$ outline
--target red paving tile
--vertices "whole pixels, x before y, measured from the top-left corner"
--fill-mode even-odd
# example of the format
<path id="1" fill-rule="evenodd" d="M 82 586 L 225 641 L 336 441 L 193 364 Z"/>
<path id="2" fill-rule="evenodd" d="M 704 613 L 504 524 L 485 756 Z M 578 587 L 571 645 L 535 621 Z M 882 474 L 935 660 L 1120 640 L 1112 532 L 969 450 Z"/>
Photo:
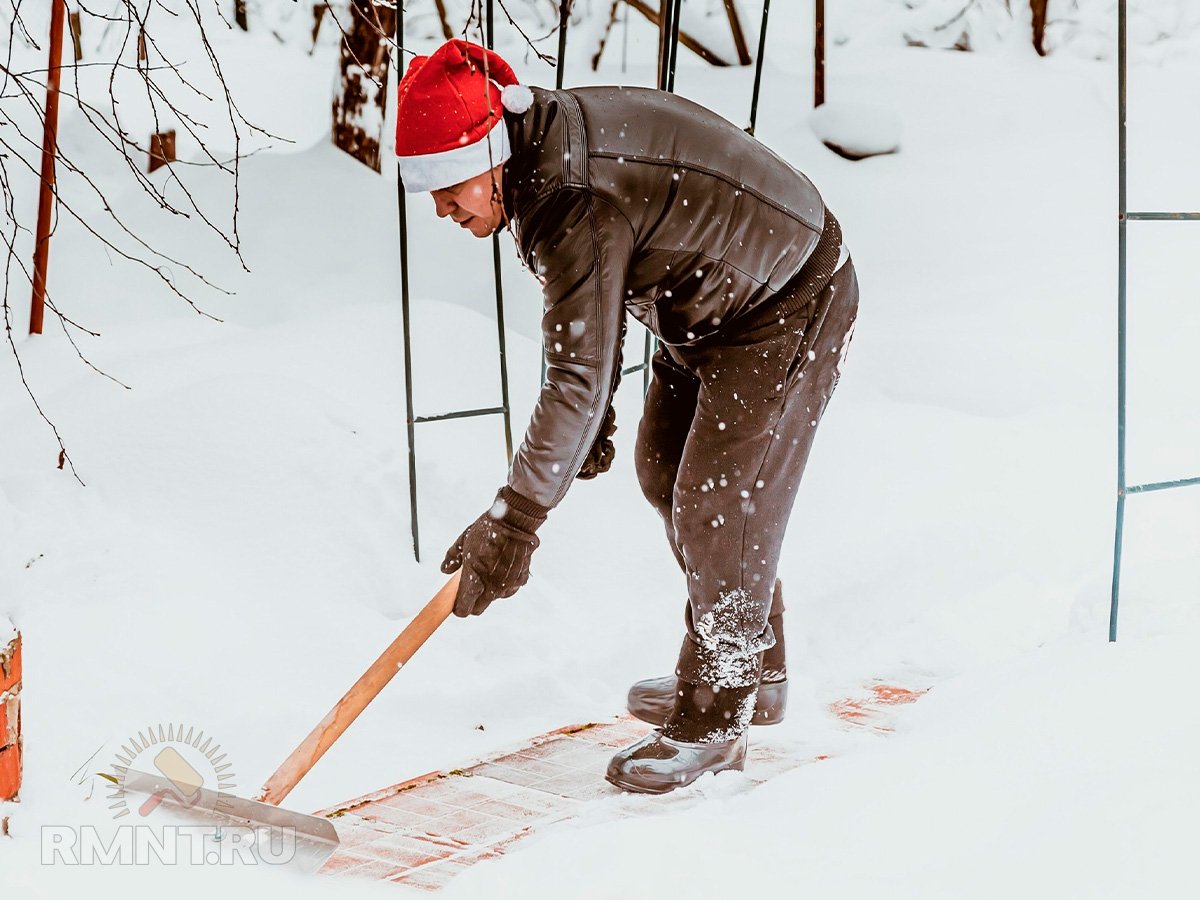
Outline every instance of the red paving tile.
<path id="1" fill-rule="evenodd" d="M 386 861 L 412 869 L 446 859 L 456 853 L 455 849 L 413 836 L 379 841 L 358 847 L 355 851 L 355 855 L 368 857 Z"/>
<path id="2" fill-rule="evenodd" d="M 321 870 L 321 874 L 398 882 L 415 889 L 437 891 L 472 864 L 499 856 L 530 833 L 575 816 L 588 801 L 620 797 L 623 793 L 602 779 L 610 753 L 643 737 L 652 727 L 626 715 L 603 722 L 563 728 L 531 740 L 527 746 L 493 756 L 467 768 L 424 775 L 318 813 L 330 817 L 343 844 Z M 886 734 L 891 728 L 892 707 L 916 701 L 924 693 L 875 681 L 867 686 L 864 694 L 830 704 L 831 713 L 848 725 Z M 744 779 L 748 790 L 786 771 L 829 756 L 812 756 L 769 744 L 753 744 Z M 616 816 L 654 814 L 654 806 L 615 807 Z"/>

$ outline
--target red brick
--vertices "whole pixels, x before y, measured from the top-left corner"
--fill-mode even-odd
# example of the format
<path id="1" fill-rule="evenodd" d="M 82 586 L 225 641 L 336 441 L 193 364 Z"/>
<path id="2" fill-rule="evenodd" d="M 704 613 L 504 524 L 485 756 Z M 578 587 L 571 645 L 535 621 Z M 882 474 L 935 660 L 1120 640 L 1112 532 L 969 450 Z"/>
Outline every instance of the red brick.
<path id="1" fill-rule="evenodd" d="M 21 748 L 19 744 L 0 750 L 0 800 L 12 800 L 18 797 L 21 784 Z"/>
<path id="2" fill-rule="evenodd" d="M 398 836 L 388 839 L 376 841 L 358 848 L 357 852 L 363 854 L 409 868 L 415 868 L 443 860 L 456 852 L 453 848 L 438 844 L 412 836 Z"/>
<path id="3" fill-rule="evenodd" d="M 14 641 L 7 645 L 0 645 L 0 694 L 15 688 L 19 688 L 21 678 L 22 666 L 21 637 L 19 633 Z"/>
<path id="4" fill-rule="evenodd" d="M 357 814 L 367 818 L 377 816 L 395 824 L 411 825 L 420 820 L 445 815 L 453 811 L 453 807 L 449 805 L 444 791 L 434 794 L 423 792 L 420 794 L 410 793 L 382 799 L 357 810 Z"/>
<path id="5" fill-rule="evenodd" d="M 521 788 L 516 792 L 503 798 L 503 803 L 521 807 L 546 815 L 552 815 L 557 818 L 576 809 L 581 805 L 578 801 L 535 788 Z"/>
<path id="6" fill-rule="evenodd" d="M 516 769 L 524 773 L 541 778 L 551 778 L 567 774 L 571 769 L 548 760 L 532 759 L 514 753 L 492 760 L 490 764 L 500 766 L 509 769 Z"/>
<path id="7" fill-rule="evenodd" d="M 486 763 L 475 770 L 479 775 L 516 786 L 529 787 L 539 784 L 546 779 L 544 775 L 530 771 L 518 766 L 501 765 L 493 763 Z"/>
<path id="8" fill-rule="evenodd" d="M 369 857 L 355 855 L 338 850 L 327 860 L 318 873 L 323 875 L 343 873 L 348 870 L 372 861 Z"/>
<path id="9" fill-rule="evenodd" d="M 405 832 L 420 831 L 425 823 L 438 818 L 438 814 L 431 811 L 419 814 L 404 810 L 397 809 L 381 804 L 373 804 L 359 810 L 360 816 L 369 822 L 391 825 L 394 831 Z M 446 806 L 445 811 L 449 812 L 450 808 Z"/>
<path id="10" fill-rule="evenodd" d="M 476 848 L 487 848 L 493 845 L 508 842 L 519 834 L 530 831 L 532 827 L 527 825 L 523 826 L 514 822 L 492 818 L 487 822 L 456 832 L 454 838 L 465 846 Z"/>
<path id="11" fill-rule="evenodd" d="M 455 810 L 440 818 L 425 821 L 421 827 L 421 831 L 426 834 L 448 838 L 458 841 L 460 833 L 477 826 L 486 824 L 490 822 L 499 823 L 500 821 L 482 812 L 470 809 L 466 810 Z"/>
<path id="12" fill-rule="evenodd" d="M 545 817 L 547 813 L 542 809 L 533 809 L 504 800 L 493 799 L 474 808 L 493 816 L 515 823 L 524 823 Z"/>
<path id="13" fill-rule="evenodd" d="M 403 866 L 398 866 L 390 862 L 379 860 L 371 860 L 362 864 L 349 868 L 338 874 L 375 880 L 382 880 L 391 879 L 409 870 Z"/>
<path id="14" fill-rule="evenodd" d="M 465 871 L 480 858 L 477 854 L 444 860 L 435 864 L 407 871 L 393 880 L 408 887 L 431 891 L 436 891 L 445 887 L 451 879 Z"/>
<path id="15" fill-rule="evenodd" d="M 19 694 L 13 692 L 6 696 L 0 695 L 0 748 L 17 744 L 20 734 Z"/>
<path id="16" fill-rule="evenodd" d="M 551 759 L 556 755 L 561 753 L 570 743 L 571 739 L 566 737 L 556 737 L 556 738 L 535 744 L 519 751 L 520 756 L 532 759 Z"/>
<path id="17" fill-rule="evenodd" d="M 355 816 L 344 815 L 333 820 L 343 849 L 350 850 L 362 844 L 389 837 L 401 830 L 389 823 L 368 821 Z"/>
<path id="18" fill-rule="evenodd" d="M 646 723 L 630 718 L 625 718 L 574 733 L 571 738 L 589 743 L 618 749 L 639 740 L 651 731 L 652 727 Z"/>
<path id="19" fill-rule="evenodd" d="M 565 797 L 581 800 L 591 800 L 611 796 L 618 796 L 623 792 L 606 782 L 599 773 L 572 772 L 543 782 L 538 785 L 538 789 Z"/>

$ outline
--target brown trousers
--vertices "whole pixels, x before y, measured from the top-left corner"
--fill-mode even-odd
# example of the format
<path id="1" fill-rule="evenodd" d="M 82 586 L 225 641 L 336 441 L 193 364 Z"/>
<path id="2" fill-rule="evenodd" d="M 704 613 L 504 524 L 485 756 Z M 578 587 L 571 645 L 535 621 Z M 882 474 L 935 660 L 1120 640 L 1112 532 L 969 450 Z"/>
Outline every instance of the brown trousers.
<path id="1" fill-rule="evenodd" d="M 779 324 L 778 320 L 732 336 L 719 335 L 702 345 L 660 346 L 652 358 L 652 377 L 634 451 L 642 491 L 663 518 L 670 546 L 687 577 L 686 634 L 675 674 L 687 682 L 738 688 L 759 683 L 763 654 L 776 640 L 768 620 L 782 541 L 819 422 L 839 379 L 858 312 L 858 285 L 853 263 L 847 260 L 817 297 L 810 314 Z"/>

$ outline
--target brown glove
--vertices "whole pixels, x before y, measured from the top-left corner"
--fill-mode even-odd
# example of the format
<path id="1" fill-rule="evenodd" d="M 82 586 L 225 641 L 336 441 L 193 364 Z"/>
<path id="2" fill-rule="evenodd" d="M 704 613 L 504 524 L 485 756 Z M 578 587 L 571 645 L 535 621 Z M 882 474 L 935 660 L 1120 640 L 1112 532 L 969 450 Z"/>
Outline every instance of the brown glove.
<path id="1" fill-rule="evenodd" d="M 447 575 L 463 568 L 453 611 L 456 616 L 480 615 L 495 599 L 513 596 L 528 581 L 530 557 L 540 543 L 535 532 L 546 520 L 548 509 L 505 486 L 499 492 L 495 503 L 463 532 L 449 549 L 440 568 Z"/>

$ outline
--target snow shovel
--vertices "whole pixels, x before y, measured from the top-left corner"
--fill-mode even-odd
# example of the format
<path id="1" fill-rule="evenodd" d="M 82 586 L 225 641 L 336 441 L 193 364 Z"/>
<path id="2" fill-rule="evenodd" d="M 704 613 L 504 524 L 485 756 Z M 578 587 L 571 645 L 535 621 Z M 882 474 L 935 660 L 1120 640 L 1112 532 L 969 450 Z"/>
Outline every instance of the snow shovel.
<path id="1" fill-rule="evenodd" d="M 236 853 L 267 864 L 294 863 L 309 871 L 317 871 L 340 844 L 338 834 L 328 819 L 279 809 L 282 801 L 452 612 L 461 572 L 454 574 L 270 777 L 253 801 L 244 799 L 203 786 L 203 777 L 169 744 L 155 758 L 156 775 L 125 768 L 123 777 L 103 776 L 118 785 L 118 796 L 129 791 L 148 796 L 139 809 L 143 816 L 158 808 L 175 818 L 216 824 L 215 833 L 205 836 L 204 860 L 217 861 Z"/>

